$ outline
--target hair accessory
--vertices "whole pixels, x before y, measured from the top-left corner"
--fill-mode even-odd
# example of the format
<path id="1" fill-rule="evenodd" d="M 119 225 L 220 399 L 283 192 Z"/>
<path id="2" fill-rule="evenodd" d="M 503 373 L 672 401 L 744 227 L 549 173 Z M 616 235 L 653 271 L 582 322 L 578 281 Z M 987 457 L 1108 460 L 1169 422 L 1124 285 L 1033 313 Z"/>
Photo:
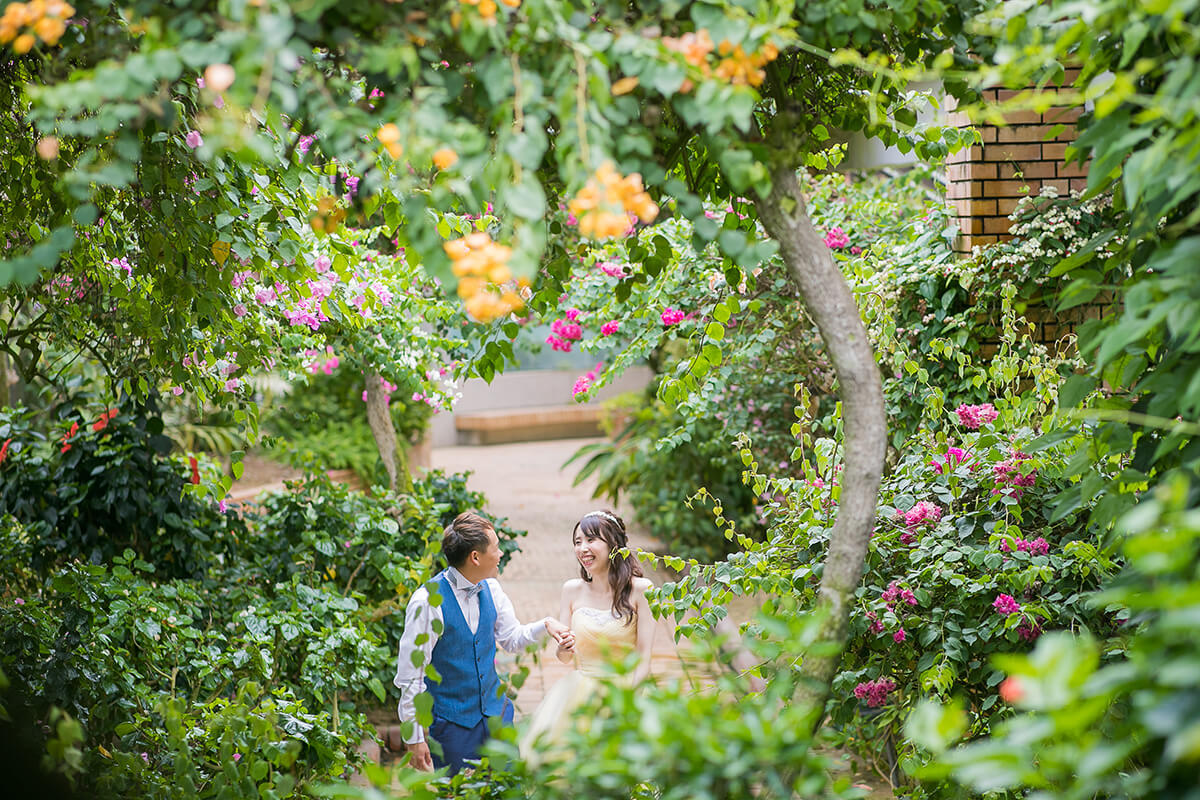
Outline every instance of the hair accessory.
<path id="1" fill-rule="evenodd" d="M 613 515 L 604 510 L 595 510 L 585 514 L 583 518 L 595 517 L 596 516 L 602 517 L 620 525 L 620 521 Z"/>

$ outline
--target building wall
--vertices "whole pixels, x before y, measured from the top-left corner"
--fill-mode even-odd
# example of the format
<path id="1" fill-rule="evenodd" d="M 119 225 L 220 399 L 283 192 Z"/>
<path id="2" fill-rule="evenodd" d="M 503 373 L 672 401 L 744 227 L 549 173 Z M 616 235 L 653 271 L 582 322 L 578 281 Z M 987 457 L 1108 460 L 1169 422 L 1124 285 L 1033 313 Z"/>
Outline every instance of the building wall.
<path id="1" fill-rule="evenodd" d="M 1076 138 L 1075 124 L 1081 113 L 1079 108 L 1051 107 L 1044 112 L 1030 111 L 1009 112 L 1004 127 L 984 124 L 975 125 L 983 142 L 961 151 L 947 159 L 947 196 L 955 210 L 961 234 L 955 249 L 968 253 L 972 247 L 997 242 L 1007 238 L 1010 224 L 1008 218 L 1021 198 L 1030 195 L 1036 196 L 1044 186 L 1054 186 L 1062 194 L 1086 188 L 1087 165 L 1063 163 L 1066 148 Z M 1001 102 L 1012 99 L 1018 91 L 991 89 L 983 92 L 985 101 Z M 951 112 L 949 122 L 965 127 L 972 125 L 964 112 Z"/>

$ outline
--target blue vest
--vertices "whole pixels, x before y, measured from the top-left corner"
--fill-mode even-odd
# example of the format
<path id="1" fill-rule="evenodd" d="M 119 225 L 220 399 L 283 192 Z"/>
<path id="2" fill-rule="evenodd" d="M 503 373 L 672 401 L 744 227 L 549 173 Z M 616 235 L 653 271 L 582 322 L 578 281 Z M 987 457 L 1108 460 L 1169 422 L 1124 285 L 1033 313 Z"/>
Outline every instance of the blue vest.
<path id="1" fill-rule="evenodd" d="M 443 630 L 432 652 L 432 664 L 441 677 L 441 681 L 426 680 L 426 688 L 433 698 L 433 714 L 463 727 L 472 728 L 489 716 L 500 716 L 504 707 L 501 684 L 495 669 L 496 646 L 494 630 L 497 612 L 489 589 L 485 582 L 479 590 L 479 620 L 476 632 L 472 634 L 452 589 L 447 572 L 443 572 L 433 581 L 442 598 Z"/>

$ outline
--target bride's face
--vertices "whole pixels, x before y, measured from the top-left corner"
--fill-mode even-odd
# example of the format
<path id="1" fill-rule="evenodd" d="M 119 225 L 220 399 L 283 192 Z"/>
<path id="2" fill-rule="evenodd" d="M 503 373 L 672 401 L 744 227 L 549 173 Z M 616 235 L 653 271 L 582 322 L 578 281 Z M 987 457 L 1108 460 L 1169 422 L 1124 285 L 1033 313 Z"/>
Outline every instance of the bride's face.
<path id="1" fill-rule="evenodd" d="M 581 530 L 577 530 L 574 535 L 574 550 L 576 558 L 584 569 L 592 576 L 606 572 L 609 566 L 610 547 L 602 537 L 594 534 L 590 535 L 585 533 Z"/>

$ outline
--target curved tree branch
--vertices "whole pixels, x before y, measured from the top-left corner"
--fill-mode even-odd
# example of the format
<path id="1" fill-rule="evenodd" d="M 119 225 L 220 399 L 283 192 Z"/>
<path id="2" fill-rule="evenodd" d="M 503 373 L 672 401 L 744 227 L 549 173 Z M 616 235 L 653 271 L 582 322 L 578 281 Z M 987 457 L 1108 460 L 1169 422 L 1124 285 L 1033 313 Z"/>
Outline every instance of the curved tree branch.
<path id="1" fill-rule="evenodd" d="M 886 451 L 886 420 L 882 386 L 875 356 L 851 290 L 809 218 L 797 174 L 785 158 L 772 171 L 771 195 L 757 198 L 756 203 L 764 228 L 780 245 L 781 256 L 823 338 L 838 379 L 845 431 L 842 488 L 837 517 L 832 530 L 818 596 L 818 609 L 826 615 L 817 645 L 804 657 L 804 673 L 809 680 L 801 688 L 798 699 L 822 711 L 845 646 L 853 594 L 860 583 L 869 539 L 874 523 L 878 493 Z M 814 714 L 818 725 L 823 713 Z"/>

